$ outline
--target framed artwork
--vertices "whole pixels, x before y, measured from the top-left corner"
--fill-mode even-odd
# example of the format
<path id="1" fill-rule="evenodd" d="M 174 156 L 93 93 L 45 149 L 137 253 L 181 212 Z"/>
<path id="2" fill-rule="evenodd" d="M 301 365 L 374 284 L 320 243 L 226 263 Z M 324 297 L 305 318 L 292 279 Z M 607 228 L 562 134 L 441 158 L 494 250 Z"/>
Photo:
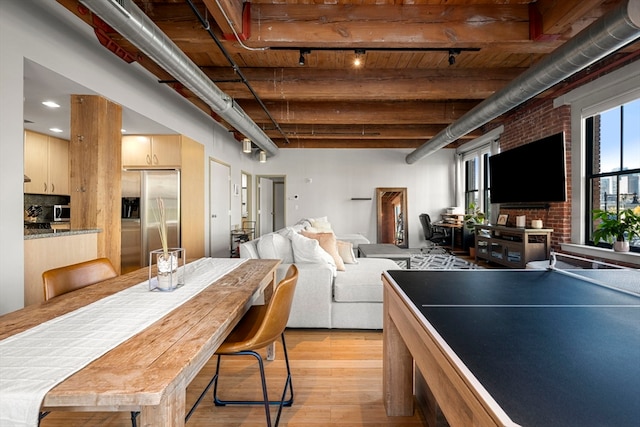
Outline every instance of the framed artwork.
<path id="1" fill-rule="evenodd" d="M 506 225 L 507 223 L 508 218 L 508 214 L 501 214 L 498 216 L 497 223 L 499 225 Z"/>

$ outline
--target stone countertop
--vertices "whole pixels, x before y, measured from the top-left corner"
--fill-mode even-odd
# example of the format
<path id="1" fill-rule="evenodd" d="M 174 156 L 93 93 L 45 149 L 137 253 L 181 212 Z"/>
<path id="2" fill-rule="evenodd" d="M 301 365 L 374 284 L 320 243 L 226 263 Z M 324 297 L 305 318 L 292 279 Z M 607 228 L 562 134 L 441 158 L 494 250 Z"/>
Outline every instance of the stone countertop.
<path id="1" fill-rule="evenodd" d="M 64 230 L 42 229 L 31 229 L 29 230 L 25 229 L 24 240 L 38 239 L 43 238 L 60 237 L 74 235 L 95 233 L 99 233 L 103 230 L 99 229 L 93 229 L 71 230 Z"/>

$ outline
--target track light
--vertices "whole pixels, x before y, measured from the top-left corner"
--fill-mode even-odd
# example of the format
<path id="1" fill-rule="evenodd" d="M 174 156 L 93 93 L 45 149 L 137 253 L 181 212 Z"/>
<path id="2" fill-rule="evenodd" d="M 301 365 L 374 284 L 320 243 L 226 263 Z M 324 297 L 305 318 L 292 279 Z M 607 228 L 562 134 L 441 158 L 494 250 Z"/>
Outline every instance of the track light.
<path id="1" fill-rule="evenodd" d="M 359 67 L 361 66 L 363 62 L 362 57 L 364 56 L 365 52 L 365 50 L 363 49 L 355 49 L 355 58 L 353 63 L 355 67 Z"/>
<path id="2" fill-rule="evenodd" d="M 460 49 L 449 49 L 449 57 L 448 59 L 449 65 L 454 65 L 456 61 L 456 56 L 461 53 Z"/>
<path id="3" fill-rule="evenodd" d="M 263 150 L 261 150 L 259 154 L 259 162 L 262 163 L 266 163 L 267 159 L 266 152 Z"/>
<path id="4" fill-rule="evenodd" d="M 300 66 L 304 66 L 305 64 L 305 55 L 310 53 L 310 50 L 308 49 L 300 49 L 299 64 Z"/>
<path id="5" fill-rule="evenodd" d="M 252 143 L 250 139 L 248 138 L 244 138 L 242 141 L 243 147 L 242 151 L 244 152 L 242 153 L 251 153 L 252 151 Z"/>

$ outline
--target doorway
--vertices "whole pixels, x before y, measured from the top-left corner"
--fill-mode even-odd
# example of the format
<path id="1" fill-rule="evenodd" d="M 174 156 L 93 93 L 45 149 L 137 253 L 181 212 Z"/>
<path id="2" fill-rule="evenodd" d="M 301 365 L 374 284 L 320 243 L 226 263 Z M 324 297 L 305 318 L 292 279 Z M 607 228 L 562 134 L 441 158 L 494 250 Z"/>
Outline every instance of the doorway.
<path id="1" fill-rule="evenodd" d="M 264 235 L 284 227 L 286 223 L 286 217 L 285 213 L 286 209 L 285 202 L 286 176 L 261 175 L 256 177 L 257 183 L 257 198 L 258 202 L 257 211 L 257 224 L 258 226 L 257 235 Z"/>
<path id="2" fill-rule="evenodd" d="M 231 216 L 230 218 L 231 204 L 230 174 L 230 165 L 223 163 L 210 157 L 209 166 L 209 191 L 210 205 L 209 256 L 217 258 L 225 258 L 230 256 L 230 250 Z"/>

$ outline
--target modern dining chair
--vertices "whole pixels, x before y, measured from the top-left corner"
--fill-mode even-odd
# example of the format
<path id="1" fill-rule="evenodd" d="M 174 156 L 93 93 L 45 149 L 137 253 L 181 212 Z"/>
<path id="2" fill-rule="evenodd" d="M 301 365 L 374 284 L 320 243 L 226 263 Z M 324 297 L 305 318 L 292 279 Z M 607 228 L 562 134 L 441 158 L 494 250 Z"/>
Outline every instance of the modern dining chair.
<path id="1" fill-rule="evenodd" d="M 117 276 L 118 275 L 108 258 L 100 258 L 56 268 L 46 271 L 42 274 L 44 289 L 44 299 L 47 301 L 52 298 Z"/>
<path id="2" fill-rule="evenodd" d="M 216 372 L 185 418 L 185 421 L 189 419 L 196 408 L 212 385 L 214 385 L 213 399 L 216 406 L 262 404 L 265 408 L 267 426 L 272 427 L 270 405 L 279 405 L 274 425 L 277 427 L 281 416 L 282 408 L 293 404 L 293 390 L 291 374 L 284 332 L 289 316 L 298 276 L 298 271 L 296 265 L 290 265 L 286 275 L 278 284 L 268 304 L 252 306 L 239 322 L 216 352 L 217 358 Z M 261 379 L 263 401 L 225 400 L 218 399 L 217 392 L 221 360 L 222 356 L 230 356 L 249 355 L 255 357 L 258 362 Z M 263 348 L 275 342 L 280 336 L 287 373 L 285 384 L 280 400 L 276 401 L 269 401 L 263 359 L 256 350 Z"/>
<path id="3" fill-rule="evenodd" d="M 117 276 L 118 275 L 108 258 L 99 258 L 66 266 L 60 267 L 45 271 L 42 275 L 44 291 L 44 299 L 47 301 L 53 298 L 82 288 Z M 137 427 L 137 416 L 139 412 L 131 411 L 131 422 L 133 427 Z M 41 412 L 39 416 L 39 423 L 50 412 Z"/>

